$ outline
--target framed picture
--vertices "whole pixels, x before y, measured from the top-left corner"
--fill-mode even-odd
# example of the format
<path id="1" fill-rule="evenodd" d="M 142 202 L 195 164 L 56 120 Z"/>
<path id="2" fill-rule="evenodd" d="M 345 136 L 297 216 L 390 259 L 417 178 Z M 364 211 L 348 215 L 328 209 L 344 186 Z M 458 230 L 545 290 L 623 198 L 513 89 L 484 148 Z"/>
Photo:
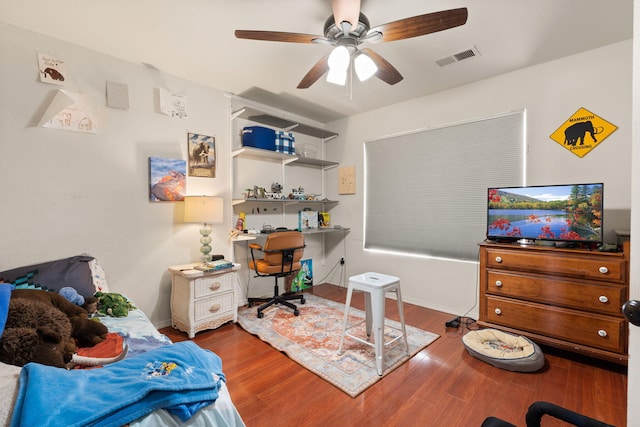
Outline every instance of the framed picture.
<path id="1" fill-rule="evenodd" d="M 192 133 L 188 133 L 189 176 L 215 178 L 216 168 L 215 137 Z"/>
<path id="2" fill-rule="evenodd" d="M 151 202 L 172 201 L 183 201 L 186 191 L 186 161 L 179 159 L 170 159 L 155 157 L 149 157 L 149 178 L 150 190 L 149 199 Z"/>

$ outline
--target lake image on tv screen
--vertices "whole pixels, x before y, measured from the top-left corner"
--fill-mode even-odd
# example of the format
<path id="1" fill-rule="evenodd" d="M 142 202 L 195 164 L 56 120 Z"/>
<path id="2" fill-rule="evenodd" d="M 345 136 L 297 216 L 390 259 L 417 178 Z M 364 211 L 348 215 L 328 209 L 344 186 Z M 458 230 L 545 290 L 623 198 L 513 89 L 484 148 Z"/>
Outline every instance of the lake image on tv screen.
<path id="1" fill-rule="evenodd" d="M 490 189 L 488 195 L 489 199 L 488 210 L 488 237 L 522 238 L 531 239 L 587 241 L 600 241 L 602 228 L 602 184 L 533 187 Z"/>

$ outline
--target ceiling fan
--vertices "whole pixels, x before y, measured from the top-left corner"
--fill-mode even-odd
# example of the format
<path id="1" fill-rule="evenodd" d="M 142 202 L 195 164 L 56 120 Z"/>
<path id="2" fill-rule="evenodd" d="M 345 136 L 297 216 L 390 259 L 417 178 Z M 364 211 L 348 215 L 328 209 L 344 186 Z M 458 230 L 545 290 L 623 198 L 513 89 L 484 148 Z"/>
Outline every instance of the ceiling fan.
<path id="1" fill-rule="evenodd" d="M 319 60 L 301 80 L 296 88 L 302 89 L 310 87 L 326 73 L 328 82 L 345 85 L 349 66 L 353 66 L 360 80 L 365 80 L 374 75 L 390 85 L 400 82 L 404 77 L 386 60 L 370 48 L 359 48 L 362 43 L 375 41 L 386 42 L 401 40 L 433 33 L 466 24 L 468 13 L 467 8 L 460 8 L 424 14 L 398 20 L 371 28 L 369 21 L 360 10 L 360 0 L 332 0 L 333 15 L 328 18 L 324 26 L 324 36 L 298 33 L 252 30 L 235 30 L 236 38 L 246 39 L 298 43 L 318 43 L 331 45 L 335 48 Z"/>

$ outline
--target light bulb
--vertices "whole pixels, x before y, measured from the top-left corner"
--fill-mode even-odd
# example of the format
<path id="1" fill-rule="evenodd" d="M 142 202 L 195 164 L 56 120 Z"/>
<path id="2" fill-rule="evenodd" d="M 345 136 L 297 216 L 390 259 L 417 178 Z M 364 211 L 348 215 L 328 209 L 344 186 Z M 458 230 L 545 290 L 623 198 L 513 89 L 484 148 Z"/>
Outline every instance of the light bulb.
<path id="1" fill-rule="evenodd" d="M 356 57 L 354 61 L 354 65 L 356 73 L 360 81 L 364 81 L 368 79 L 376 73 L 378 68 L 372 59 L 367 55 L 363 53 L 359 53 Z"/>
<path id="2" fill-rule="evenodd" d="M 330 69 L 336 69 L 345 70 L 348 68 L 350 60 L 350 54 L 348 49 L 344 46 L 337 46 L 331 53 L 328 59 L 328 65 Z"/>
<path id="3" fill-rule="evenodd" d="M 328 72 L 326 81 L 330 83 L 339 85 L 343 86 L 346 84 L 347 76 L 347 70 L 344 70 L 336 68 L 330 68 Z"/>

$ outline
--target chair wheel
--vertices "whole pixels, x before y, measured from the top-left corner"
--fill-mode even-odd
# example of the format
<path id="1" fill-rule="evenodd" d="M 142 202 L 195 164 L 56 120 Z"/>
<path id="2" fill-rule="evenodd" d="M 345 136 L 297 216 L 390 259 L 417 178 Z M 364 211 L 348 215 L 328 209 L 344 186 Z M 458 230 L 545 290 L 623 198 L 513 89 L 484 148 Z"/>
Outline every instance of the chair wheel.
<path id="1" fill-rule="evenodd" d="M 258 312 L 257 315 L 258 318 L 262 318 L 264 317 L 264 313 L 262 312 Z"/>
<path id="2" fill-rule="evenodd" d="M 300 301 L 301 304 L 305 304 L 306 302 L 306 301 L 303 297 Z"/>
<path id="3" fill-rule="evenodd" d="M 294 310 L 294 314 L 295 316 L 299 316 L 300 315 L 300 311 L 298 310 Z"/>

